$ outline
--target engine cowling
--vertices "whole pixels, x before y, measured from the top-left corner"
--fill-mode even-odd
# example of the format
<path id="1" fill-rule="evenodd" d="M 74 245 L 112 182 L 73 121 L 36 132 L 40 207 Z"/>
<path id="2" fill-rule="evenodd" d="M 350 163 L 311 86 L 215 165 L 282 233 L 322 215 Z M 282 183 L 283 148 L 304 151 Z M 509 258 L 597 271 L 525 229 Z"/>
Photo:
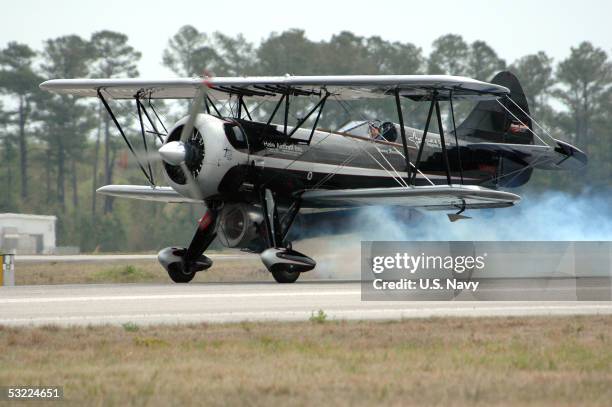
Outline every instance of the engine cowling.
<path id="1" fill-rule="evenodd" d="M 219 195 L 219 187 L 223 178 L 231 168 L 248 164 L 248 149 L 236 149 L 227 139 L 225 127 L 228 123 L 224 120 L 207 114 L 199 114 L 195 122 L 193 132 L 185 143 L 185 165 L 195 180 L 200 191 L 200 197 L 195 196 L 193 188 L 188 185 L 188 180 L 180 165 L 174 165 L 164 161 L 164 168 L 167 181 L 171 187 L 184 196 L 196 199 L 200 198 L 207 199 Z M 189 118 L 185 117 L 177 122 L 171 129 L 164 144 L 179 141 L 184 126 Z"/>
<path id="2" fill-rule="evenodd" d="M 256 252 L 260 252 L 265 248 L 264 221 L 262 210 L 258 207 L 244 203 L 231 203 L 224 206 L 222 210 L 219 225 L 217 232 L 219 240 L 224 246 L 232 248 L 242 248 L 251 250 Z"/>

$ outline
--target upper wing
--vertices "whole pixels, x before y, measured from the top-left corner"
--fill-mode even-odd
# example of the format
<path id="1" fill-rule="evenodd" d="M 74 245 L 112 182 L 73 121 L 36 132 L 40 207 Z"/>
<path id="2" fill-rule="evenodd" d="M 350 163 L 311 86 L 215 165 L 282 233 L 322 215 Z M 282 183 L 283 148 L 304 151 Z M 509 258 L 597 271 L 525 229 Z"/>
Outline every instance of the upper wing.
<path id="1" fill-rule="evenodd" d="M 154 187 L 143 185 L 107 185 L 96 190 L 102 195 L 106 195 L 120 197 L 143 200 L 152 201 L 171 203 L 202 203 L 200 201 L 185 197 L 180 194 L 170 187 Z"/>
<path id="2" fill-rule="evenodd" d="M 348 207 L 378 205 L 403 206 L 429 210 L 451 210 L 465 207 L 467 209 L 498 208 L 511 206 L 520 201 L 520 197 L 516 194 L 475 186 L 464 186 L 454 185 L 452 186 L 430 186 L 383 188 L 351 189 L 337 190 L 313 190 L 305 191 L 301 196 L 302 200 L 309 204 L 322 207 Z"/>
<path id="3" fill-rule="evenodd" d="M 124 79 L 57 79 L 44 82 L 40 85 L 42 89 L 55 92 L 80 96 L 96 96 L 99 90 L 106 96 L 117 99 L 132 99 L 139 93 L 143 98 L 168 99 L 193 98 L 198 87 L 205 84 L 209 86 L 209 95 L 220 100 L 227 99 L 231 93 L 251 97 L 277 98 L 284 94 L 301 95 L 321 95 L 327 92 L 340 99 L 378 98 L 393 94 L 397 89 L 402 96 L 418 99 L 425 99 L 436 90 L 440 101 L 452 94 L 454 98 L 489 99 L 509 94 L 509 90 L 505 87 L 464 77 L 440 75 L 348 75 L 346 76 L 290 76 L 268 77 L 217 77 L 204 79 L 200 78 L 181 78 L 162 80 Z"/>

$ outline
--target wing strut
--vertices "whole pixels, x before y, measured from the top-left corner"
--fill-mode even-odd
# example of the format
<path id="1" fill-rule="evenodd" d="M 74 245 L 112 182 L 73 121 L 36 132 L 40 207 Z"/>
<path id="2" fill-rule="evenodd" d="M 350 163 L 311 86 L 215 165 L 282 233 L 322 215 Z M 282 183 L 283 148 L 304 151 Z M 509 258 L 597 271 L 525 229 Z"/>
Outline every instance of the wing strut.
<path id="1" fill-rule="evenodd" d="M 308 119 L 313 113 L 319 109 L 315 122 L 313 125 L 309 139 L 308 144 L 310 144 L 315 129 L 318 122 L 326 101 L 330 94 L 326 94 L 323 98 L 321 98 L 317 104 L 302 118 L 299 121 L 289 134 L 289 137 L 293 136 L 297 131 Z"/>
<path id="2" fill-rule="evenodd" d="M 463 185 L 464 183 L 463 170 L 462 166 L 461 157 L 460 147 L 458 141 L 457 131 L 455 119 L 453 100 L 453 91 L 451 90 L 449 101 L 450 105 L 450 111 L 452 120 L 454 137 L 455 139 L 455 144 L 457 151 L 457 157 L 459 168 L 461 184 Z"/>
<path id="3" fill-rule="evenodd" d="M 445 140 L 444 127 L 442 122 L 437 90 L 432 93 L 432 98 L 427 117 L 425 128 L 422 137 L 415 163 L 412 179 L 412 184 L 416 186 L 416 178 L 422 154 L 432 117 L 434 108 L 435 108 L 442 152 L 443 159 L 445 167 L 445 171 L 448 185 L 452 184 L 449 158 Z M 454 112 L 453 114 L 453 124 L 454 122 Z"/>
<path id="4" fill-rule="evenodd" d="M 410 174 L 412 170 L 408 152 L 407 141 L 404 125 L 403 114 L 401 106 L 399 92 L 399 87 L 395 91 L 395 99 L 398 117 L 403 148 L 404 155 L 406 163 L 407 178 L 410 179 Z"/>
<path id="5" fill-rule="evenodd" d="M 145 150 L 145 154 L 148 158 L 149 154 L 148 147 L 143 119 L 143 115 L 138 93 L 135 97 L 139 122 L 141 130 L 141 134 Z M 149 173 L 149 177 L 152 183 L 155 184 L 151 163 L 151 160 L 147 160 L 147 164 Z M 148 114 L 147 117 L 148 119 Z"/>
<path id="6" fill-rule="evenodd" d="M 102 102 L 104 106 L 127 145 L 129 149 L 133 155 L 136 159 L 138 165 L 150 184 L 155 187 L 154 181 L 150 175 L 146 170 L 142 164 L 131 143 L 125 134 L 120 124 L 117 119 L 112 110 L 103 96 L 100 89 L 97 89 L 97 93 L 99 98 Z"/>
<path id="7" fill-rule="evenodd" d="M 412 177 L 412 184 L 416 186 L 416 178 L 418 171 L 421 158 L 427 135 L 429 128 L 430 123 L 437 96 L 436 92 L 434 92 L 427 116 L 425 128 L 423 133 L 416 160 Z"/>
<path id="8" fill-rule="evenodd" d="M 449 161 L 448 154 L 446 147 L 444 132 L 444 127 L 442 122 L 439 103 L 437 99 L 435 101 L 435 107 L 438 124 L 440 138 L 442 150 L 442 153 L 445 165 L 447 181 L 448 185 L 451 185 L 450 165 Z"/>

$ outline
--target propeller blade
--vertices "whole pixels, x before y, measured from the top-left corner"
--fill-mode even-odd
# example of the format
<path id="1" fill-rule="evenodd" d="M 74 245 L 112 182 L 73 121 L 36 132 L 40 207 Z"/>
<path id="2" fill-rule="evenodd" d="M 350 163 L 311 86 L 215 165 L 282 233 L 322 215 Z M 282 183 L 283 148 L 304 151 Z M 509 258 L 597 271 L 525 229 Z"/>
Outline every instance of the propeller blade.
<path id="1" fill-rule="evenodd" d="M 167 143 L 158 150 L 160 157 L 166 162 L 172 165 L 178 165 L 181 169 L 185 177 L 187 185 L 192 196 L 196 199 L 203 200 L 202 193 L 196 181 L 186 163 L 187 153 L 186 145 L 192 135 L 197 117 L 201 110 L 207 95 L 208 86 L 206 80 L 199 86 L 197 90 L 190 108 L 189 116 L 183 127 L 180 137 L 180 141 L 175 141 Z"/>
<path id="2" fill-rule="evenodd" d="M 149 150 L 148 152 L 142 151 L 137 151 L 139 159 L 144 163 L 148 163 L 149 162 L 153 164 L 158 162 L 163 161 L 163 160 L 160 154 L 157 150 Z"/>
<path id="3" fill-rule="evenodd" d="M 200 200 L 204 200 L 198 184 L 197 183 L 191 172 L 184 161 L 180 163 L 180 167 L 186 179 L 186 183 L 193 198 Z"/>
<path id="4" fill-rule="evenodd" d="M 183 127 L 180 138 L 180 142 L 186 143 L 191 136 L 198 113 L 202 110 L 203 102 L 207 94 L 208 87 L 205 84 L 197 89 L 196 94 L 192 103 L 188 119 Z"/>

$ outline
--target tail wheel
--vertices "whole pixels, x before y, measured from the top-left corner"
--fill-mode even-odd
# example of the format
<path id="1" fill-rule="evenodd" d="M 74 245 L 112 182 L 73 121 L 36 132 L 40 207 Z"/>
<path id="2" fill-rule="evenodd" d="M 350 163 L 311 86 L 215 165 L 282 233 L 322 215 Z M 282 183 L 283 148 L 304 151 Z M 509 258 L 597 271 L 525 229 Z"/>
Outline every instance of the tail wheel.
<path id="1" fill-rule="evenodd" d="M 271 272 L 276 282 L 283 284 L 290 283 L 294 283 L 299 277 L 301 273 L 297 272 L 291 272 L 284 270 L 276 270 Z"/>

